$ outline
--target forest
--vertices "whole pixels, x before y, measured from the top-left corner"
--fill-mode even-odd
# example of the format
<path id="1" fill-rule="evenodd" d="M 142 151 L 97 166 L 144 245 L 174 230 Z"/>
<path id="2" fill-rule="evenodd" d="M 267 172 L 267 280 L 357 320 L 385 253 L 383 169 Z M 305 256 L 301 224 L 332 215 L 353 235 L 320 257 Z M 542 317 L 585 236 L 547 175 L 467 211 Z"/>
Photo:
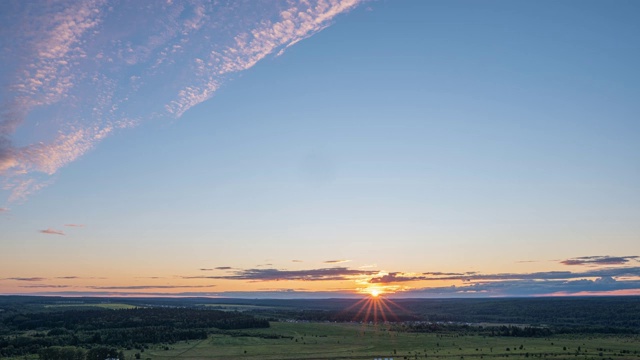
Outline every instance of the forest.
<path id="1" fill-rule="evenodd" d="M 311 299 L 307 300 L 229 299 L 189 298 L 184 299 L 148 298 L 73 298 L 1 296 L 0 301 L 0 357 L 35 356 L 40 359 L 90 359 L 123 358 L 130 353 L 133 359 L 143 358 L 144 352 L 151 347 L 168 351 L 176 344 L 194 341 L 203 341 L 211 337 L 250 338 L 269 340 L 295 340 L 295 333 L 261 332 L 256 330 L 269 328 L 277 323 L 359 324 L 370 326 L 384 325 L 384 330 L 398 334 L 431 334 L 435 336 L 466 336 L 488 338 L 537 338 L 544 339 L 554 336 L 635 336 L 640 333 L 640 301 L 639 297 L 574 298 L 438 299 Z"/>
<path id="2" fill-rule="evenodd" d="M 149 307 L 151 308 L 111 309 L 75 309 L 60 311 L 17 312 L 14 307 L 11 312 L 4 311 L 0 333 L 0 356 L 8 356 L 41 353 L 43 358 L 55 358 L 59 352 L 64 359 L 74 353 L 84 353 L 78 349 L 84 348 L 90 350 L 86 353 L 87 359 L 92 359 L 95 352 L 100 354 L 95 357 L 99 358 L 106 353 L 118 353 L 109 349 L 138 349 L 142 351 L 146 345 L 163 343 L 172 344 L 178 341 L 205 339 L 212 330 L 229 330 L 270 327 L 268 321 L 245 313 L 185 308 Z"/>

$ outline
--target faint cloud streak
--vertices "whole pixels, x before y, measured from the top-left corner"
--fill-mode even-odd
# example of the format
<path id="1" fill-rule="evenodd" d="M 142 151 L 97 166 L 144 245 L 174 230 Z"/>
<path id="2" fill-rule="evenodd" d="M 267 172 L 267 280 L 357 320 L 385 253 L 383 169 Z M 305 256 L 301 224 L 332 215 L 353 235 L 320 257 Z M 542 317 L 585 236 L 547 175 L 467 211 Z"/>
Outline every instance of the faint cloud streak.
<path id="1" fill-rule="evenodd" d="M 326 260 L 328 261 L 324 261 L 323 263 L 330 264 L 334 264 L 350 262 L 352 260 Z"/>
<path id="2" fill-rule="evenodd" d="M 3 280 L 25 281 L 32 282 L 47 280 L 46 278 L 38 277 L 12 277 L 10 278 L 6 278 Z"/>
<path id="3" fill-rule="evenodd" d="M 38 231 L 41 232 L 39 233 L 54 235 L 60 235 L 64 236 L 65 234 L 62 230 L 58 230 L 51 228 L 46 228 L 48 229 Z"/>

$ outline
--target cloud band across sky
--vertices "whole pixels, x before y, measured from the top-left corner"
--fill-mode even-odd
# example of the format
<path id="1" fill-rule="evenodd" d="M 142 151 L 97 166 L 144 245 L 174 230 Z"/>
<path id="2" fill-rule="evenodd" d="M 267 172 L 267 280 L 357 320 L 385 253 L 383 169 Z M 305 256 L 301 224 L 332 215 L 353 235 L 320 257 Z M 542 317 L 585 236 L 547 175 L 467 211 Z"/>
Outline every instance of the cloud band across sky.
<path id="1" fill-rule="evenodd" d="M 69 276 L 53 278 L 37 277 L 8 277 L 0 280 L 22 283 L 20 287 L 29 291 L 37 289 L 40 294 L 60 294 L 67 295 L 80 294 L 101 296 L 107 294 L 129 296 L 145 294 L 150 296 L 159 294 L 156 290 L 204 289 L 202 292 L 194 291 L 188 292 L 189 296 L 254 297 L 280 297 L 282 292 L 264 291 L 232 292 L 226 291 L 213 292 L 209 291 L 219 280 L 240 283 L 275 283 L 290 284 L 298 282 L 337 284 L 354 283 L 359 285 L 362 293 L 373 287 L 379 289 L 393 297 L 491 297 L 581 295 L 640 295 L 640 267 L 614 267 L 588 268 L 582 271 L 548 271 L 544 272 L 483 274 L 475 272 L 452 273 L 448 272 L 425 272 L 420 274 L 374 270 L 365 270 L 339 266 L 293 270 L 270 268 L 256 268 L 242 269 L 225 266 L 214 267 L 200 270 L 212 271 L 212 275 L 175 275 L 169 285 L 163 280 L 164 284 L 113 285 L 87 285 L 60 283 L 60 280 L 76 280 L 77 276 Z M 318 292 L 310 289 L 299 289 L 288 291 L 285 297 L 303 297 L 352 297 L 359 291 L 338 289 Z M 635 259 L 635 256 L 625 256 L 621 258 Z M 171 293 L 178 297 L 183 293 Z M 202 280 L 211 283 L 201 284 Z"/>
<path id="2" fill-rule="evenodd" d="M 62 167 L 74 161 L 116 130 L 135 126 L 141 122 L 161 118 L 178 118 L 192 107 L 212 97 L 216 90 L 233 74 L 250 68 L 270 54 L 275 54 L 329 26 L 335 17 L 356 7 L 361 0 L 319 0 L 307 2 L 270 1 L 213 3 L 208 1 L 142 2 L 114 3 L 103 0 L 25 3 L 15 1 L 2 4 L 3 38 L 8 39 L 1 56 L 5 69 L 0 75 L 0 89 L 3 101 L 0 105 L 0 174 L 9 202 L 24 199 L 31 193 L 49 184 L 52 176 Z"/>

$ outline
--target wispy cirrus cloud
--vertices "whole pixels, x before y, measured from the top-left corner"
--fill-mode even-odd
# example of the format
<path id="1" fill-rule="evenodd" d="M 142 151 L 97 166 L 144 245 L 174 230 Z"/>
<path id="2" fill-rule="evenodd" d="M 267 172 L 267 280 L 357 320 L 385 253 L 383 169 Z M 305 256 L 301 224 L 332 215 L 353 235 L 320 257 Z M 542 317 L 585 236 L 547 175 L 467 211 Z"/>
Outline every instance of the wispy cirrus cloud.
<path id="1" fill-rule="evenodd" d="M 80 228 L 84 227 L 84 224 L 64 224 L 65 227 L 69 227 Z"/>
<path id="2" fill-rule="evenodd" d="M 39 230 L 40 233 L 54 235 L 60 235 L 64 236 L 65 235 L 64 231 L 51 228 L 48 228 L 44 230 Z"/>
<path id="3" fill-rule="evenodd" d="M 142 122 L 162 118 L 179 118 L 192 107 L 209 99 L 234 74 L 250 68 L 269 55 L 283 50 L 329 26 L 336 16 L 354 9 L 363 0 L 332 0 L 215 3 L 203 0 L 163 2 L 150 7 L 140 2 L 109 3 L 105 0 L 76 1 L 63 0 L 56 2 L 39 2 L 36 7 L 32 3 L 13 2 L 5 6 L 0 16 L 5 41 L 0 53 L 5 71 L 0 79 L 0 90 L 3 94 L 0 110 L 0 177 L 9 202 L 21 200 L 50 183 L 54 174 L 61 168 L 77 159 L 116 131 L 136 126 Z M 22 135 L 18 138 L 15 134 L 20 127 Z"/>
<path id="4" fill-rule="evenodd" d="M 370 271 L 351 269 L 344 267 L 337 267 L 333 268 L 326 268 L 302 270 L 257 269 L 249 269 L 235 270 L 228 275 L 214 276 L 184 276 L 183 279 L 210 279 L 233 280 L 264 281 L 323 281 L 350 280 L 355 277 L 368 276 L 378 273 L 375 271 Z"/>
<path id="5" fill-rule="evenodd" d="M 635 260 L 636 261 L 640 260 L 640 256 L 610 256 L 606 255 L 604 256 L 588 256 L 572 258 L 560 261 L 561 264 L 568 265 L 588 265 L 592 266 L 607 265 L 623 265 Z"/>

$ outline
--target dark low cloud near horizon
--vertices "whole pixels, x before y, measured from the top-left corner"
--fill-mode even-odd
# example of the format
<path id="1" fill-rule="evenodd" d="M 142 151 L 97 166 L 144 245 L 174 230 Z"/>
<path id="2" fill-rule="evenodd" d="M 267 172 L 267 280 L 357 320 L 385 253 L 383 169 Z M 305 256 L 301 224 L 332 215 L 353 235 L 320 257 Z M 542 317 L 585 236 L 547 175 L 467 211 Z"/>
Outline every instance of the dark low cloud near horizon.
<path id="1" fill-rule="evenodd" d="M 31 285 L 21 285 L 20 288 L 84 288 L 94 290 L 135 290 L 158 289 L 169 289 L 192 288 L 211 288 L 217 285 L 144 285 L 122 286 L 89 286 L 67 285 L 41 284 L 33 284 Z"/>
<path id="2" fill-rule="evenodd" d="M 326 268 L 303 270 L 280 270 L 271 268 L 267 269 L 241 269 L 232 271 L 230 275 L 212 276 L 183 276 L 184 279 L 210 279 L 233 280 L 266 281 L 283 281 L 287 280 L 308 281 L 322 281 L 349 280 L 354 276 L 367 276 L 377 274 L 379 271 L 371 271 L 351 269 L 344 267 L 335 267 L 333 268 Z"/>
<path id="3" fill-rule="evenodd" d="M 150 297 L 152 296 L 163 297 L 221 297 L 220 292 L 182 292 L 178 293 L 164 292 L 148 292 L 114 291 L 42 291 L 38 292 L 21 294 L 13 294 L 16 295 L 26 295 L 47 296 L 92 297 L 92 296 L 99 297 Z"/>
<path id="4" fill-rule="evenodd" d="M 572 258 L 560 261 L 561 264 L 573 266 L 576 265 L 623 265 L 635 260 L 635 261 L 640 262 L 640 256 L 613 256 L 606 255 L 602 256 L 588 256 Z"/>
<path id="5" fill-rule="evenodd" d="M 27 294 L 29 295 L 49 296 L 102 297 L 102 296 L 141 297 L 148 297 L 153 296 L 162 297 L 166 296 L 171 297 L 196 297 L 219 298 L 236 298 L 253 299 L 257 298 L 274 299 L 319 299 L 342 298 L 351 298 L 353 299 L 362 298 L 363 294 L 344 291 L 302 291 L 290 289 L 286 289 L 282 291 L 233 291 L 211 292 L 181 292 L 177 293 L 159 292 L 102 291 L 45 291 Z"/>
<path id="6" fill-rule="evenodd" d="M 615 277 L 627 276 L 640 277 L 640 267 L 628 267 L 624 268 L 614 268 L 596 269 L 582 272 L 560 271 L 537 272 L 531 273 L 509 273 L 487 274 L 470 273 L 462 274 L 439 276 L 415 276 L 398 272 L 394 272 L 378 277 L 374 277 L 368 282 L 382 284 L 399 282 L 414 281 L 452 281 L 454 280 L 466 282 L 491 281 L 518 280 L 564 280 L 584 278 Z"/>
<path id="7" fill-rule="evenodd" d="M 461 286 L 438 287 L 414 289 L 384 295 L 391 298 L 472 298 L 495 297 L 524 297 L 569 295 L 578 295 L 582 293 L 605 293 L 609 291 L 630 290 L 640 290 L 640 280 L 624 281 L 618 281 L 609 277 L 605 277 L 595 280 L 573 280 L 569 281 L 559 280 L 544 281 L 524 280 L 516 280 L 493 282 L 485 282 Z M 346 290 L 334 291 L 307 291 L 296 289 L 283 289 L 282 290 L 260 291 L 181 292 L 177 293 L 157 292 L 113 291 L 46 291 L 29 294 L 48 296 L 109 296 L 138 297 L 160 296 L 183 297 L 219 297 L 223 298 L 304 299 L 355 298 L 360 298 L 368 295 Z"/>
<path id="8" fill-rule="evenodd" d="M 401 297 L 489 297 L 500 296 L 504 297 L 535 296 L 569 295 L 574 294 L 596 292 L 606 292 L 624 290 L 638 290 L 640 293 L 640 280 L 617 281 L 611 277 L 604 277 L 593 280 L 582 279 L 578 280 L 552 280 L 546 281 L 524 280 L 516 280 L 489 282 L 481 282 L 464 286 L 456 286 L 414 289 L 397 294 Z"/>

